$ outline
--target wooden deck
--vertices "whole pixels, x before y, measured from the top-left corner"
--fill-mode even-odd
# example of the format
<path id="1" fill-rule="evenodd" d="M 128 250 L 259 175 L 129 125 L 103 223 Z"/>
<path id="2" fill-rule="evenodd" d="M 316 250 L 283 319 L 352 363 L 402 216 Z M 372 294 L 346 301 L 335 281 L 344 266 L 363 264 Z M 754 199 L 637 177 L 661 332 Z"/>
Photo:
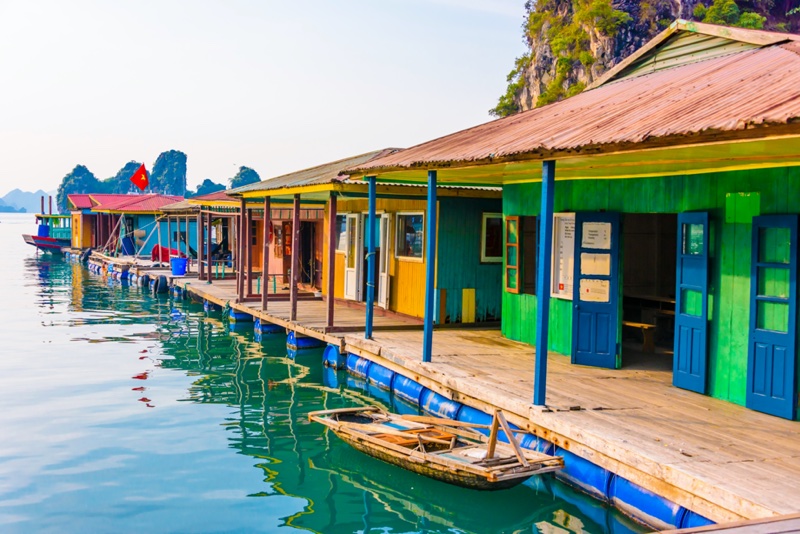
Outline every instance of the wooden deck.
<path id="1" fill-rule="evenodd" d="M 503 409 L 516 424 L 650 490 L 718 522 L 760 518 L 800 511 L 800 424 L 758 413 L 737 405 L 673 387 L 671 370 L 629 369 L 611 370 L 571 365 L 568 357 L 552 354 L 548 356 L 547 409 L 532 406 L 534 367 L 534 352 L 531 346 L 503 339 L 497 330 L 443 330 L 434 332 L 432 363 L 421 363 L 421 332 L 376 332 L 372 341 L 349 335 L 345 339 L 347 349 L 404 374 L 450 398 L 487 411 L 495 407 Z"/>
<path id="2" fill-rule="evenodd" d="M 740 534 L 765 534 L 788 533 L 796 533 L 800 532 L 800 514 L 793 514 L 772 518 L 735 522 L 709 526 L 666 531 L 662 534 L 698 534 L 705 533 Z"/>
<path id="3" fill-rule="evenodd" d="M 223 306 L 228 304 L 235 310 L 245 312 L 270 323 L 279 325 L 303 335 L 320 339 L 326 342 L 343 346 L 343 338 L 348 333 L 363 332 L 365 325 L 365 307 L 334 303 L 334 331 L 326 331 L 327 305 L 325 299 L 299 300 L 297 306 L 297 316 L 295 321 L 290 321 L 290 303 L 286 298 L 288 291 L 279 290 L 278 294 L 283 300 L 268 301 L 267 311 L 261 311 L 261 303 L 252 301 L 241 303 L 235 303 L 235 280 L 220 280 L 209 284 L 195 279 L 187 279 L 189 290 L 202 298 Z M 421 321 L 382 312 L 377 309 L 373 323 L 373 330 L 378 331 L 388 329 L 405 331 L 422 329 Z M 177 278 L 175 283 L 180 284 Z"/>

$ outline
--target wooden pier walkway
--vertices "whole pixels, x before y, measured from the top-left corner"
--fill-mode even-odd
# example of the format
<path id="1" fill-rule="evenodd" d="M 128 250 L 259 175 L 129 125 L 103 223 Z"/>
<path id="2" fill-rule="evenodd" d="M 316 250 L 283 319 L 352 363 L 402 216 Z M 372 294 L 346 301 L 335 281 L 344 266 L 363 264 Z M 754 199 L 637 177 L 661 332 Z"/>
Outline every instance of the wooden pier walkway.
<path id="1" fill-rule="evenodd" d="M 571 365 L 568 357 L 554 354 L 548 356 L 547 409 L 533 406 L 534 348 L 503 338 L 497 330 L 441 330 L 434 333 L 432 363 L 422 363 L 421 332 L 376 332 L 371 341 L 354 336 L 345 337 L 346 349 L 402 373 L 449 398 L 489 412 L 494 407 L 504 409 L 514 423 L 668 499 L 719 522 L 753 519 L 793 513 L 800 508 L 800 424 L 749 410 L 740 406 L 671 386 L 672 370 L 623 369 L 613 370 Z"/>
<path id="2" fill-rule="evenodd" d="M 219 280 L 209 284 L 195 279 L 187 279 L 187 289 L 201 298 L 222 306 L 228 304 L 235 310 L 248 313 L 257 318 L 275 324 L 304 335 L 342 346 L 344 337 L 347 333 L 364 332 L 365 312 L 363 306 L 354 306 L 338 303 L 334 304 L 335 331 L 326 331 L 326 318 L 327 304 L 324 299 L 298 300 L 296 321 L 290 320 L 290 304 L 286 297 L 289 291 L 279 291 L 278 295 L 284 300 L 269 301 L 267 311 L 261 311 L 261 301 L 249 301 L 242 303 L 235 303 L 235 280 Z M 422 330 L 422 322 L 417 320 L 392 314 L 383 314 L 379 309 L 374 317 L 374 330 L 378 331 L 387 329 L 400 330 Z M 179 278 L 174 281 L 179 285 Z"/>

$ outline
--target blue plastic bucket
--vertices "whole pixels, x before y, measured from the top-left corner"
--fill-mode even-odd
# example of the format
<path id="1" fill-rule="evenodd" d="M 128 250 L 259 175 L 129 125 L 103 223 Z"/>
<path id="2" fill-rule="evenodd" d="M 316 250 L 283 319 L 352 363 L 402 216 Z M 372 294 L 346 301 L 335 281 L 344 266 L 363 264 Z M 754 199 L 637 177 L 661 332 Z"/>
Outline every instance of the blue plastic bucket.
<path id="1" fill-rule="evenodd" d="M 175 276 L 183 276 L 186 274 L 187 264 L 187 258 L 174 258 L 170 260 L 172 275 Z"/>

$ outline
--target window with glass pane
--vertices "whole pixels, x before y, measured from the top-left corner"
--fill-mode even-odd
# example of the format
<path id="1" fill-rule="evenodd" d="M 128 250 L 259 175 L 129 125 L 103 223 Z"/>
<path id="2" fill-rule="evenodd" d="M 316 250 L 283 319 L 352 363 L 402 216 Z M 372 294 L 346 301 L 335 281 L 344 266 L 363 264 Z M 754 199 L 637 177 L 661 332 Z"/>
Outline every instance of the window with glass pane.
<path id="1" fill-rule="evenodd" d="M 683 253 L 687 255 L 699 255 L 703 254 L 704 246 L 704 225 L 700 224 L 683 224 Z"/>
<path id="2" fill-rule="evenodd" d="M 507 216 L 505 223 L 505 234 L 506 268 L 505 285 L 508 292 L 515 293 L 519 293 L 519 216 Z"/>
<path id="3" fill-rule="evenodd" d="M 421 259 L 423 257 L 424 217 L 420 212 L 419 214 L 398 214 L 397 219 L 396 250 L 395 255 L 398 257 L 417 258 Z"/>
<path id="4" fill-rule="evenodd" d="M 336 241 L 336 251 L 346 252 L 346 245 L 347 241 L 346 237 L 346 215 L 337 215 L 335 223 Z"/>
<path id="5" fill-rule="evenodd" d="M 790 269 L 783 267 L 776 268 L 768 267 L 758 267 L 758 283 L 757 292 L 758 296 L 788 298 L 790 287 Z"/>
<path id="6" fill-rule="evenodd" d="M 791 231 L 789 228 L 775 227 L 760 228 L 759 251 L 759 262 L 789 264 L 790 260 L 791 236 Z"/>
<path id="7" fill-rule="evenodd" d="M 481 262 L 487 263 L 494 262 L 502 262 L 502 214 L 494 213 L 484 213 L 482 219 L 481 246 Z"/>
<path id="8" fill-rule="evenodd" d="M 779 332 L 788 332 L 789 322 L 789 304 L 787 303 L 764 301 L 757 301 L 756 328 L 763 330 L 767 330 Z"/>

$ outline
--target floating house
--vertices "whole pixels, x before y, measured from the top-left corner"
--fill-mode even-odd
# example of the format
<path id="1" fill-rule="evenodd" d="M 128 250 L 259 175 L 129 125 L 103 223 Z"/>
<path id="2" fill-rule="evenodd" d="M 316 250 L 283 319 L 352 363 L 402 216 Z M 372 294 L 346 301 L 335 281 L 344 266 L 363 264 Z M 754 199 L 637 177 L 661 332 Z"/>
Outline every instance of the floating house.
<path id="1" fill-rule="evenodd" d="M 379 183 L 428 183 L 429 201 L 449 185 L 503 186 L 502 282 L 497 293 L 502 300 L 502 332 L 508 338 L 535 344 L 537 356 L 534 404 L 545 405 L 547 350 L 565 355 L 573 364 L 613 368 L 626 367 L 635 356 L 646 364 L 672 368 L 674 386 L 719 398 L 784 418 L 797 419 L 798 386 L 797 309 L 798 218 L 800 198 L 800 36 L 678 21 L 579 95 L 563 101 L 507 117 L 350 167 L 345 174 L 371 177 Z M 434 273 L 427 272 L 427 284 L 432 285 Z M 425 314 L 438 314 L 432 304 Z"/>
<path id="2" fill-rule="evenodd" d="M 83 194 L 68 195 L 68 203 L 72 218 L 72 246 L 79 249 L 92 248 L 98 250 L 104 250 L 109 253 L 136 256 L 150 256 L 154 247 L 161 243 L 171 243 L 171 237 L 168 228 L 157 226 L 157 219 L 161 214 L 161 207 L 180 201 L 182 197 L 157 194 L 129 195 Z"/>
<path id="3" fill-rule="evenodd" d="M 378 313 L 391 313 L 419 319 L 424 315 L 425 271 L 435 267 L 438 313 L 436 322 L 468 323 L 499 320 L 501 303 L 502 239 L 501 192 L 500 187 L 443 187 L 434 209 L 443 212 L 434 227 L 438 243 L 432 254 L 424 250 L 429 216 L 426 187 L 394 184 L 374 185 L 374 223 L 371 236 L 368 221 L 370 184 L 362 180 L 352 180 L 339 174 L 342 169 L 395 153 L 399 149 L 384 149 L 329 163 L 246 186 L 229 192 L 245 203 L 259 202 L 261 212 L 280 209 L 281 219 L 273 222 L 272 250 L 281 249 L 283 257 L 269 256 L 269 271 L 274 273 L 272 261 L 278 261 L 278 272 L 291 272 L 290 291 L 295 295 L 298 286 L 321 292 L 329 301 L 328 328 L 333 328 L 333 303 L 336 299 L 353 304 L 365 303 L 371 312 L 373 302 L 381 309 Z M 255 244 L 259 238 L 251 232 L 246 240 Z M 248 207 L 246 217 L 259 210 Z"/>

